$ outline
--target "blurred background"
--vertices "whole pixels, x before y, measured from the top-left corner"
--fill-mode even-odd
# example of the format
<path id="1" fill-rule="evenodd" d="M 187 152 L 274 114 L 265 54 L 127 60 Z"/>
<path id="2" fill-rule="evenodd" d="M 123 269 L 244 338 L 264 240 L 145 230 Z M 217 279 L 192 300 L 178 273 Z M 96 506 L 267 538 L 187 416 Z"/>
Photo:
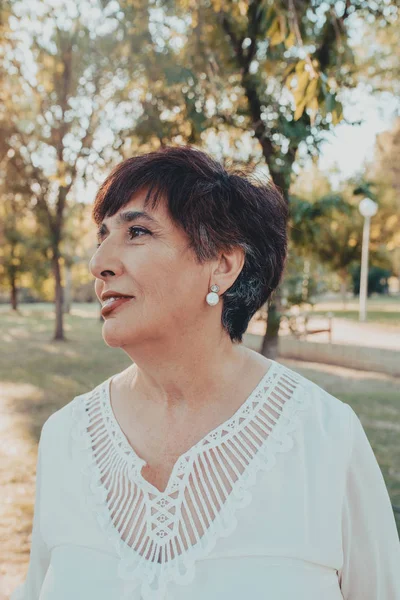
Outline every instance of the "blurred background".
<path id="1" fill-rule="evenodd" d="M 400 519 L 400 144 L 400 11 L 397 0 L 78 0 L 1 0 L 0 11 L 0 581 L 6 595 L 25 577 L 29 556 L 38 440 L 43 423 L 51 413 L 130 364 L 124 352 L 107 347 L 102 340 L 100 310 L 88 264 L 96 248 L 96 228 L 89 215 L 97 188 L 117 161 L 167 145 L 193 144 L 220 160 L 228 169 L 238 167 L 273 179 L 290 204 L 290 245 L 286 275 L 272 300 L 253 317 L 243 343 L 293 368 L 354 408 L 361 420 L 381 468 L 398 524 Z"/>

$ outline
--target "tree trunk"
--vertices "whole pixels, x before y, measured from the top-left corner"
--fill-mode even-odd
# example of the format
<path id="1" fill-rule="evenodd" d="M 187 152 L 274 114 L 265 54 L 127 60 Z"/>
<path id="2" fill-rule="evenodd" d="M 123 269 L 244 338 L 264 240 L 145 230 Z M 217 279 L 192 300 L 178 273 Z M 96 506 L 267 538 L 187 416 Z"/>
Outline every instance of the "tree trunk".
<path id="1" fill-rule="evenodd" d="M 69 314 L 71 309 L 71 298 L 72 278 L 71 267 L 65 264 L 65 284 L 63 298 L 63 311 L 65 314 Z"/>
<path id="2" fill-rule="evenodd" d="M 310 260 L 308 259 L 304 259 L 303 268 L 302 292 L 302 301 L 306 303 L 309 299 L 309 291 L 310 269 Z"/>
<path id="3" fill-rule="evenodd" d="M 262 117 L 262 101 L 257 78 L 250 73 L 250 65 L 256 53 L 257 45 L 256 37 L 260 22 L 258 14 L 259 3 L 249 3 L 249 32 L 250 46 L 245 53 L 242 44 L 232 27 L 229 19 L 224 12 L 220 17 L 222 26 L 231 41 L 231 45 L 242 74 L 241 81 L 247 100 L 249 114 L 252 120 L 254 134 L 261 147 L 262 153 L 273 181 L 287 201 L 290 184 L 290 173 L 296 154 L 299 141 L 293 142 L 289 147 L 287 154 L 285 171 L 276 167 L 274 159 L 276 152 L 270 134 Z M 262 345 L 261 354 L 274 359 L 278 352 L 278 336 L 281 314 L 280 290 L 276 289 L 274 300 L 269 302 L 268 313 L 267 330 Z"/>
<path id="4" fill-rule="evenodd" d="M 265 357 L 275 360 L 278 355 L 279 349 L 278 345 L 279 341 L 278 334 L 280 325 L 281 311 L 281 294 L 279 288 L 273 293 L 274 298 L 269 300 L 268 306 L 267 329 L 262 344 L 260 352 Z"/>
<path id="5" fill-rule="evenodd" d="M 16 311 L 18 310 L 17 299 L 17 288 L 15 274 L 12 271 L 10 279 L 11 289 L 11 293 L 10 297 L 12 310 Z"/>
<path id="6" fill-rule="evenodd" d="M 339 272 L 340 284 L 340 291 L 342 302 L 342 309 L 344 310 L 346 309 L 347 295 L 347 272 L 345 271 L 341 271 Z"/>
<path id="7" fill-rule="evenodd" d="M 63 312 L 62 308 L 63 302 L 63 291 L 62 287 L 61 278 L 60 257 L 58 247 L 53 249 L 53 259 L 52 261 L 54 278 L 55 282 L 55 313 L 56 315 L 54 340 L 65 340 L 63 326 Z"/>
<path id="8" fill-rule="evenodd" d="M 272 180 L 288 203 L 288 194 L 289 188 L 288 179 L 284 173 L 272 168 L 273 143 L 267 134 L 265 124 L 261 118 L 261 101 L 253 78 L 244 76 L 242 82 L 244 86 L 252 119 L 255 136 L 259 141 L 265 161 L 268 166 Z M 278 287 L 274 294 L 274 300 L 269 302 L 268 307 L 268 311 L 267 330 L 262 345 L 261 354 L 274 360 L 278 355 L 278 346 L 279 342 L 278 337 L 280 325 L 281 313 L 281 292 Z M 288 153 L 292 165 L 293 163 L 297 148 L 291 147 Z"/>

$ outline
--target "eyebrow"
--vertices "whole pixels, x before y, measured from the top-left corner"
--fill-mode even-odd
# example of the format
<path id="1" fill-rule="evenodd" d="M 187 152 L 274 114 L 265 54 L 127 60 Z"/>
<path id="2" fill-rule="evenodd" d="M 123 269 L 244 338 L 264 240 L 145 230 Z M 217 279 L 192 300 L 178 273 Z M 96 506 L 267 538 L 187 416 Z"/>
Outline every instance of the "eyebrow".
<path id="1" fill-rule="evenodd" d="M 142 211 L 127 211 L 120 213 L 117 217 L 116 222 L 117 226 L 126 223 L 130 223 L 137 220 L 142 219 L 146 220 L 149 223 L 155 225 L 159 225 L 158 221 L 152 217 L 149 213 Z M 107 233 L 109 233 L 109 229 L 105 223 L 102 223 L 97 231 L 97 240 L 102 241 Z"/>

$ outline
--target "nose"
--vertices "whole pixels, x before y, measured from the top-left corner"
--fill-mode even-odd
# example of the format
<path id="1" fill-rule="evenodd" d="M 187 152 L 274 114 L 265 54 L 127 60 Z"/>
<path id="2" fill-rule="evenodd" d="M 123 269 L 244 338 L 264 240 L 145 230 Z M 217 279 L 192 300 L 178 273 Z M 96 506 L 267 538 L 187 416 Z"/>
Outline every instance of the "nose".
<path id="1" fill-rule="evenodd" d="M 95 278 L 105 280 L 110 276 L 119 275 L 123 269 L 122 264 L 117 254 L 117 249 L 116 244 L 112 244 L 109 239 L 105 239 L 102 243 L 96 250 L 89 263 L 89 267 L 90 271 Z"/>

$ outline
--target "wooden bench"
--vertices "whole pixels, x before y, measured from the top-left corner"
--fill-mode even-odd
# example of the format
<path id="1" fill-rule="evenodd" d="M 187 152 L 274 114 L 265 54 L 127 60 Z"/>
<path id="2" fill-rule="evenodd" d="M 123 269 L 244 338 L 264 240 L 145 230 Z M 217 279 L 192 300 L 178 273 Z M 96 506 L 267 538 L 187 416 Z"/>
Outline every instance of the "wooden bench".
<path id="1" fill-rule="evenodd" d="M 332 312 L 325 313 L 325 315 L 315 315 L 311 312 L 298 312 L 300 313 L 287 312 L 282 315 L 282 319 L 287 325 L 290 332 L 298 339 L 306 339 L 308 335 L 327 332 L 329 336 L 329 342 L 332 343 L 332 323 L 334 315 Z M 312 328 L 310 325 L 310 321 L 315 317 L 328 319 L 325 327 Z"/>

